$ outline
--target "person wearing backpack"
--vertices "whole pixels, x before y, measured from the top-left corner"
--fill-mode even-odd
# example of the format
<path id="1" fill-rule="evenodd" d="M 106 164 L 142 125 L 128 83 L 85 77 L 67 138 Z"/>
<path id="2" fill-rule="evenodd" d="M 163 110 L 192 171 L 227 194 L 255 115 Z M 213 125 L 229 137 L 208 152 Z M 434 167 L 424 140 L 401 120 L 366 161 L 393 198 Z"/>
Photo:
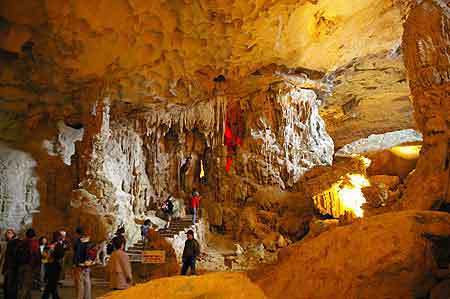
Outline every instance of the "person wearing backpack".
<path id="1" fill-rule="evenodd" d="M 167 220 L 166 228 L 168 228 L 170 227 L 170 223 L 173 215 L 173 209 L 174 207 L 172 194 L 171 196 L 170 194 L 164 203 L 163 208 L 163 212 L 165 213 Z"/>
<path id="2" fill-rule="evenodd" d="M 79 236 L 76 240 L 73 248 L 74 252 L 73 259 L 73 266 L 74 280 L 77 297 L 77 299 L 91 299 L 91 284 L 90 275 L 91 269 L 87 266 L 86 262 L 88 259 L 88 248 L 90 239 L 88 235 L 84 231 L 83 227 L 80 226 L 76 228 L 76 232 Z"/>
<path id="3" fill-rule="evenodd" d="M 18 299 L 31 299 L 31 291 L 33 287 L 33 280 L 35 277 L 39 277 L 40 271 L 40 267 L 41 259 L 39 243 L 36 238 L 36 234 L 33 228 L 26 229 L 25 238 L 19 242 L 16 252 L 16 259 L 18 267 Z"/>
<path id="4" fill-rule="evenodd" d="M 151 221 L 148 219 L 146 219 L 140 229 L 141 229 L 141 236 L 144 243 L 146 242 L 148 232 L 151 226 Z"/>
<path id="5" fill-rule="evenodd" d="M 63 236 L 58 231 L 53 233 L 53 242 L 49 246 L 47 261 L 45 265 L 45 271 L 46 283 L 44 291 L 41 299 L 48 299 L 51 295 L 53 299 L 59 299 L 58 290 L 58 281 L 60 277 L 60 273 L 62 269 L 62 260 L 65 254 L 64 246 L 61 241 Z"/>

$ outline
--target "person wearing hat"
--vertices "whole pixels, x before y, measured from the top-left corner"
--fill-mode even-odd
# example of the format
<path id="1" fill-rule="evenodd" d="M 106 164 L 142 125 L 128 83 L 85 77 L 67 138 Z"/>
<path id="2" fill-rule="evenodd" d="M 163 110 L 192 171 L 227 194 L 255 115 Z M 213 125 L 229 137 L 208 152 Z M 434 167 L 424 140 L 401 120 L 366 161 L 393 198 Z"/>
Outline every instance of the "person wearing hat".
<path id="1" fill-rule="evenodd" d="M 185 244 L 182 257 L 182 263 L 181 275 L 187 275 L 187 272 L 190 267 L 191 270 L 191 275 L 196 275 L 196 271 L 195 267 L 196 261 L 197 256 L 200 254 L 200 246 L 198 242 L 194 237 L 194 233 L 193 230 L 188 230 L 186 234 L 187 234 L 187 239 L 185 242 Z"/>
<path id="2" fill-rule="evenodd" d="M 192 216 L 192 222 L 195 226 L 196 222 L 197 214 L 200 202 L 200 196 L 198 192 L 194 189 L 193 193 L 192 191 L 191 203 L 191 207 L 193 215 Z"/>

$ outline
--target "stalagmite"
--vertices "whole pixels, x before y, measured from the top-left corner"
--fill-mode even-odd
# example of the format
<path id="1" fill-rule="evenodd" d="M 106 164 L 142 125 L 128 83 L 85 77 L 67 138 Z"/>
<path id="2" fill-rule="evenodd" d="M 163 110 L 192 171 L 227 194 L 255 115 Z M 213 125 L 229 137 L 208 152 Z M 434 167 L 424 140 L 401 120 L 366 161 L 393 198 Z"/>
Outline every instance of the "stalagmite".
<path id="1" fill-rule="evenodd" d="M 415 109 L 415 117 L 419 127 L 423 134 L 423 146 L 416 170 L 408 182 L 408 188 L 405 195 L 405 208 L 411 208 L 427 209 L 433 206 L 439 206 L 443 201 L 450 202 L 449 184 L 450 180 L 450 169 L 449 165 L 450 157 L 450 107 L 448 99 L 448 95 L 450 88 L 450 30 L 450 8 L 441 0 L 426 0 L 412 11 L 405 25 L 405 32 L 403 38 L 403 49 L 405 57 L 405 64 L 408 71 L 409 82 Z"/>

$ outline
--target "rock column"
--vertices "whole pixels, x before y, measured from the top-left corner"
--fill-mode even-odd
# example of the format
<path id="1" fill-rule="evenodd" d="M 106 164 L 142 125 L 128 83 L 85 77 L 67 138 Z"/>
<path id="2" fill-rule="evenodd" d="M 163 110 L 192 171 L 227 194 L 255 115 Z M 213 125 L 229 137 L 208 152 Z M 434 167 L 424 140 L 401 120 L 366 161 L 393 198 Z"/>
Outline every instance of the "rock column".
<path id="1" fill-rule="evenodd" d="M 408 186 L 403 204 L 405 208 L 427 209 L 446 200 L 450 202 L 449 191 L 449 169 L 450 149 L 449 144 L 450 128 L 450 7 L 442 0 L 426 0 L 412 10 L 404 26 L 403 47 L 404 55 L 415 112 L 415 117 L 419 128 L 422 132 L 424 137 L 422 150 L 415 173 L 408 180 Z"/>

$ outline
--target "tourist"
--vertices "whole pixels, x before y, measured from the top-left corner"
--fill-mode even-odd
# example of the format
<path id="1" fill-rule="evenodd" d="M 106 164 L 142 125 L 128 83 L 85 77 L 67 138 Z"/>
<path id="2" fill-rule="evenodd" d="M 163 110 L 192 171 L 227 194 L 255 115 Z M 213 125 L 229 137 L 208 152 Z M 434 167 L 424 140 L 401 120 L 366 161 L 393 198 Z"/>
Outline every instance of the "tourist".
<path id="1" fill-rule="evenodd" d="M 59 230 L 60 235 L 60 239 L 59 242 L 62 246 L 65 252 L 67 252 L 70 248 L 70 243 L 68 240 L 67 236 L 67 232 L 63 229 Z M 64 253 L 64 256 L 61 261 L 61 267 L 62 267 L 60 272 L 59 283 L 62 284 L 62 282 L 65 278 L 66 266 L 66 256 Z"/>
<path id="2" fill-rule="evenodd" d="M 125 228 L 123 224 L 122 226 L 120 226 L 117 230 L 115 234 L 115 237 L 114 236 L 113 240 L 116 238 L 120 238 L 123 242 L 124 246 L 125 249 L 126 247 L 126 243 L 125 232 Z M 113 248 L 116 249 L 118 248 Z"/>
<path id="3" fill-rule="evenodd" d="M 85 265 L 88 257 L 88 244 L 90 240 L 89 236 L 84 231 L 83 227 L 79 226 L 76 230 L 78 237 L 74 243 L 73 270 L 73 274 L 76 292 L 76 299 L 91 299 L 91 286 L 90 273 L 91 269 Z"/>
<path id="4" fill-rule="evenodd" d="M 131 265 L 127 254 L 124 250 L 124 244 L 122 239 L 116 238 L 114 241 L 114 247 L 117 248 L 112 254 L 108 262 L 108 266 L 107 270 L 110 283 L 112 289 L 117 290 L 121 290 L 129 288 L 132 284 L 132 274 Z"/>
<path id="5" fill-rule="evenodd" d="M 191 207 L 193 215 L 192 216 L 192 223 L 195 225 L 200 202 L 200 196 L 198 192 L 194 189 L 193 193 L 192 191 L 191 203 Z"/>
<path id="6" fill-rule="evenodd" d="M 17 299 L 17 276 L 18 270 L 15 253 L 18 245 L 20 241 L 16 236 L 14 230 L 8 229 L 5 233 L 5 237 L 6 247 L 3 259 L 2 273 L 4 277 L 4 281 L 3 285 L 4 295 L 5 299 Z"/>
<path id="7" fill-rule="evenodd" d="M 200 254 L 200 246 L 196 239 L 194 238 L 194 234 L 193 230 L 188 230 L 187 235 L 187 239 L 185 242 L 185 244 L 182 257 L 182 264 L 181 275 L 186 275 L 189 268 L 191 269 L 191 273 L 192 275 L 196 275 L 196 271 L 195 267 L 196 261 L 197 256 Z"/>
<path id="8" fill-rule="evenodd" d="M 14 238 L 15 238 L 15 234 L 13 230 L 8 228 L 5 232 L 4 236 L 4 240 L 0 240 L 0 273 L 1 273 L 0 277 L 1 279 L 0 284 L 2 284 L 5 295 L 6 293 L 6 282 L 4 274 L 2 270 L 5 262 L 5 259 L 8 241 L 9 241 Z"/>
<path id="9" fill-rule="evenodd" d="M 26 299 L 31 298 L 31 291 L 33 287 L 33 279 L 36 277 L 40 277 L 40 265 L 41 261 L 39 243 L 36 238 L 36 234 L 34 229 L 30 228 L 26 230 L 24 239 L 20 241 L 17 247 L 15 254 L 18 267 L 18 299 Z"/>
<path id="10" fill-rule="evenodd" d="M 148 232 L 151 226 L 151 221 L 148 219 L 146 219 L 141 227 L 141 236 L 144 243 L 146 242 Z"/>
<path id="11" fill-rule="evenodd" d="M 167 220 L 166 228 L 168 228 L 170 227 L 170 223 L 173 215 L 173 211 L 174 205 L 172 199 L 174 198 L 170 195 L 169 195 L 163 206 L 163 210 L 166 216 Z"/>
<path id="12" fill-rule="evenodd" d="M 59 299 L 58 290 L 58 282 L 62 268 L 61 262 L 65 254 L 65 252 L 62 240 L 63 237 L 59 231 L 58 231 L 53 234 L 53 242 L 48 247 L 48 259 L 45 265 L 45 269 L 46 283 L 42 298 L 47 299 L 51 295 L 53 299 Z"/>
<path id="13" fill-rule="evenodd" d="M 39 243 L 41 256 L 41 261 L 40 280 L 40 285 L 41 291 L 44 291 L 45 283 L 45 275 L 46 264 L 48 263 L 49 253 L 48 238 L 42 235 L 39 239 Z"/>

